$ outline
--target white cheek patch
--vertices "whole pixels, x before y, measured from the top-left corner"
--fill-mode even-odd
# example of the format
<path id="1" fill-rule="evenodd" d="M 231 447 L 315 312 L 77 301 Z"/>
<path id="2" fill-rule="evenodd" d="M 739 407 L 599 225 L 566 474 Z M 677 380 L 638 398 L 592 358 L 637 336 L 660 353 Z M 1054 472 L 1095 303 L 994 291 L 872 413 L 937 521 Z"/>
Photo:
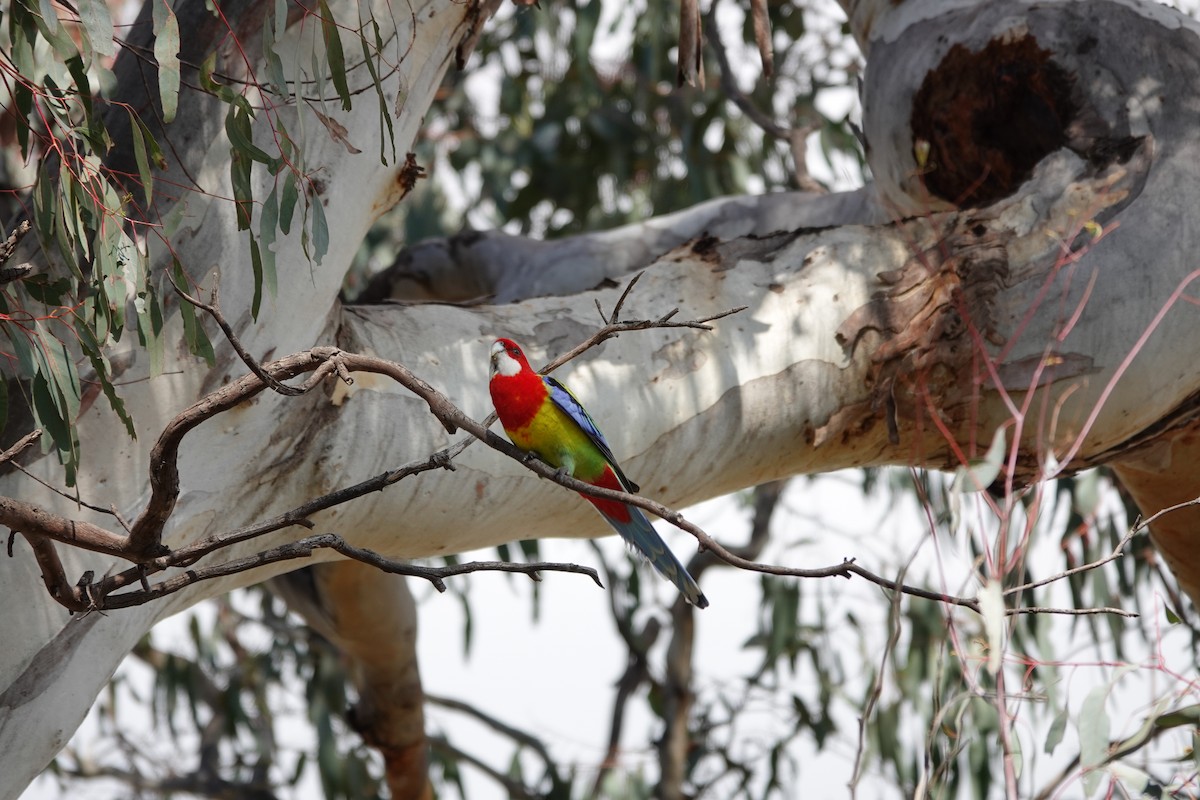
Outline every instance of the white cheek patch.
<path id="1" fill-rule="evenodd" d="M 515 358 L 512 358 L 506 351 L 502 350 L 493 357 L 493 369 L 495 373 L 505 377 L 513 377 L 521 372 L 521 365 Z"/>

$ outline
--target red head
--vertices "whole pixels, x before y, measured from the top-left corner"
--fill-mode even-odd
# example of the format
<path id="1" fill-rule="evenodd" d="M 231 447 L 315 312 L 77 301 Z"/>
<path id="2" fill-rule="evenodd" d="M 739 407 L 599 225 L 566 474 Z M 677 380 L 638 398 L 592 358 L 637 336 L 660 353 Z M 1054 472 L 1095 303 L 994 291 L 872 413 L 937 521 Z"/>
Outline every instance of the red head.
<path id="1" fill-rule="evenodd" d="M 491 350 L 491 376 L 513 377 L 523 372 L 533 372 L 520 346 L 510 339 L 500 338 L 493 343 Z"/>

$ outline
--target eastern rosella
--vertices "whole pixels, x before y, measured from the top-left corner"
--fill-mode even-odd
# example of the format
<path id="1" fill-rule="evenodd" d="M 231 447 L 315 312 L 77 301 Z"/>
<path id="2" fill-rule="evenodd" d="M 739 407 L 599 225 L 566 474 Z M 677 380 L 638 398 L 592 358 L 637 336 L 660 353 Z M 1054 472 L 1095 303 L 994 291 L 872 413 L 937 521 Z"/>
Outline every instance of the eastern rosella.
<path id="1" fill-rule="evenodd" d="M 534 454 L 550 465 L 586 483 L 609 489 L 636 492 L 638 487 L 628 480 L 617 463 L 602 433 L 575 397 L 555 379 L 541 376 L 531 368 L 521 348 L 513 340 L 496 339 L 491 349 L 490 392 L 496 411 L 508 437 L 518 448 Z M 666 545 L 640 509 L 620 502 L 581 495 L 591 502 L 610 525 L 663 575 L 680 589 L 687 601 L 700 608 L 707 607 L 708 601 L 696 583 Z"/>

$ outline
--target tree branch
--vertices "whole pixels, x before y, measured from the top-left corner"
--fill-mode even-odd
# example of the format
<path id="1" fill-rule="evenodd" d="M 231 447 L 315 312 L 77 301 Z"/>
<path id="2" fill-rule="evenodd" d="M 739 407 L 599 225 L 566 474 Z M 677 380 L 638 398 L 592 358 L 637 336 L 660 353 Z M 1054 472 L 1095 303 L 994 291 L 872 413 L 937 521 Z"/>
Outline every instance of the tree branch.
<path id="1" fill-rule="evenodd" d="M 390 573 L 427 579 L 439 592 L 446 590 L 443 578 L 480 571 L 497 571 L 527 574 L 532 580 L 540 580 L 539 573 L 543 571 L 567 572 L 587 575 L 603 588 L 596 571 L 589 567 L 567 563 L 540 562 L 536 563 L 488 562 L 470 562 L 442 567 L 425 567 L 384 557 L 373 551 L 348 545 L 339 535 L 327 533 L 312 536 L 262 551 L 249 556 L 209 567 L 188 570 L 184 573 L 161 581 L 146 589 L 98 597 L 93 607 L 104 610 L 135 606 L 169 595 L 197 583 L 246 571 L 277 562 L 309 557 L 318 549 L 331 549 L 343 555 Z M 98 591 L 88 594 L 100 595 Z"/>
<path id="2" fill-rule="evenodd" d="M 265 384 L 274 391 L 285 396 L 298 396 L 304 393 L 304 388 L 285 385 L 274 378 L 250 355 L 220 311 L 218 290 L 219 282 L 219 272 L 213 272 L 213 285 L 210 291 L 210 304 L 206 304 L 185 292 L 182 288 L 172 281 L 173 288 L 180 297 L 194 306 L 208 313 L 221 329 L 230 344 L 246 366 Z"/>

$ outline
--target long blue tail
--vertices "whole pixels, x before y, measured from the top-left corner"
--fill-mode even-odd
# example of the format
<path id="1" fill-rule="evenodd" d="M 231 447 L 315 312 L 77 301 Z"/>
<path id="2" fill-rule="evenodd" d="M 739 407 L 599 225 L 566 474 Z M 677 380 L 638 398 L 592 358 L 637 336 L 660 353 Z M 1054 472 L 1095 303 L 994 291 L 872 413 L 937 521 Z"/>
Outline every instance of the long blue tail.
<path id="1" fill-rule="evenodd" d="M 654 529 L 646 516 L 639 508 L 620 504 L 628 520 L 622 520 L 605 510 L 598 509 L 608 523 L 662 575 L 678 587 L 687 601 L 701 609 L 710 604 L 696 582 Z"/>

